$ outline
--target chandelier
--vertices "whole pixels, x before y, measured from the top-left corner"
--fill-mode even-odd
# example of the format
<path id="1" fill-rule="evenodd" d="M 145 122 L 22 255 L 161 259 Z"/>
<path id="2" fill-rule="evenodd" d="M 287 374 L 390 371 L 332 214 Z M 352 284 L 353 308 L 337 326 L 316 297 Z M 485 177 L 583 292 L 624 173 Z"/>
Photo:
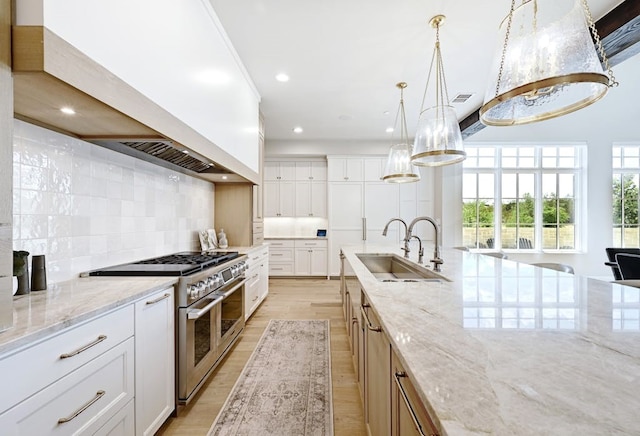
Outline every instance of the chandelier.
<path id="1" fill-rule="evenodd" d="M 382 180 L 389 183 L 400 183 L 415 182 L 420 180 L 420 175 L 418 170 L 412 165 L 411 161 L 412 147 L 409 143 L 405 114 L 403 94 L 404 90 L 408 85 L 404 82 L 400 82 L 395 85 L 400 89 L 400 101 L 394 126 L 394 133 L 400 121 L 400 136 L 399 143 L 393 144 L 393 139 L 390 149 L 384 174 Z"/>
<path id="2" fill-rule="evenodd" d="M 549 119 L 575 111 L 591 104 L 603 97 L 609 88 L 617 85 L 600 40 L 586 0 L 563 1 L 553 0 L 525 0 L 517 8 L 512 0 L 509 13 L 500 26 L 501 46 L 496 52 L 491 75 L 492 79 L 485 94 L 484 103 L 480 111 L 480 119 L 485 125 L 502 126 L 524 124 Z M 608 71 L 608 76 L 603 72 L 602 62 Z M 595 45 L 602 59 L 601 64 Z"/>
<path id="3" fill-rule="evenodd" d="M 411 159 L 414 165 L 423 166 L 440 166 L 457 163 L 465 159 L 466 155 L 463 149 L 463 142 L 455 110 L 448 104 L 449 100 L 440 48 L 439 30 L 445 19 L 445 15 L 437 15 L 430 20 L 430 25 L 436 29 L 436 40 L 422 103 L 420 116 L 414 142 L 414 151 Z M 425 100 L 426 100 L 434 64 L 435 64 L 435 105 L 425 109 Z"/>

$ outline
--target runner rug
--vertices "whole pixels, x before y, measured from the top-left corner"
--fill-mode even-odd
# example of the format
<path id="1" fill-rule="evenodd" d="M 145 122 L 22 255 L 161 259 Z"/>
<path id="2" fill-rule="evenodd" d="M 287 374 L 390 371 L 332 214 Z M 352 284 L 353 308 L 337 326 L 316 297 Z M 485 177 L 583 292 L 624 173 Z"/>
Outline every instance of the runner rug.
<path id="1" fill-rule="evenodd" d="M 208 436 L 229 435 L 298 435 L 312 436 L 333 435 L 333 420 L 331 390 L 331 376 L 328 320 L 271 320 L 209 432 Z"/>

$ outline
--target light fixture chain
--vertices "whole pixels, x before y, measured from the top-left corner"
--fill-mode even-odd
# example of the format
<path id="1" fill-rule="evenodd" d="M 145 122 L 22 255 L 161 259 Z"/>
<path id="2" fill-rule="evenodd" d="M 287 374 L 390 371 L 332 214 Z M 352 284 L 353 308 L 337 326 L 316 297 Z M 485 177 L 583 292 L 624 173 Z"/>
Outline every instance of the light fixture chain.
<path id="1" fill-rule="evenodd" d="M 513 15 L 515 8 L 515 0 L 512 0 L 510 10 L 508 17 L 507 25 L 503 47 L 498 75 L 495 92 L 495 98 L 499 95 L 500 86 L 502 78 L 506 56 L 507 47 L 511 29 Z"/>
<path id="2" fill-rule="evenodd" d="M 615 87 L 619 85 L 615 78 L 613 71 L 609 63 L 609 61 L 604 50 L 603 45 L 596 28 L 590 9 L 588 5 L 587 0 L 582 0 L 583 7 L 585 12 L 590 30 L 597 47 L 599 53 L 609 76 L 609 87 Z"/>
<path id="3" fill-rule="evenodd" d="M 401 128 L 400 139 L 402 144 L 408 144 L 408 131 L 407 127 L 406 120 L 403 95 L 404 87 L 401 87 L 400 109 L 401 113 Z M 405 86 L 406 88 L 406 83 Z"/>
<path id="4" fill-rule="evenodd" d="M 432 72 L 434 63 L 434 60 L 436 56 L 436 49 L 434 46 L 434 52 L 433 50 L 430 66 L 424 91 L 421 105 L 421 109 L 420 112 L 422 113 L 424 110 L 424 106 L 428 90 Z"/>

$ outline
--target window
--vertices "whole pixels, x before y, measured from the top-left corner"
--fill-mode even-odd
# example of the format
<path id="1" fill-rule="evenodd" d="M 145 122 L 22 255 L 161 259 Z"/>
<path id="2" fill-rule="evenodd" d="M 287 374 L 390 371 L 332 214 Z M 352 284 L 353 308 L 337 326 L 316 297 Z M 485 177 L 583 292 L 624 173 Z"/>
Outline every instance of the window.
<path id="1" fill-rule="evenodd" d="M 466 145 L 467 158 L 463 164 L 463 244 L 470 248 L 498 250 L 580 250 L 580 224 L 584 206 L 582 188 L 586 146 L 580 145 L 518 145 L 500 146 Z"/>
<path id="2" fill-rule="evenodd" d="M 613 146 L 612 153 L 613 181 L 612 185 L 613 227 L 613 247 L 640 247 L 640 241 L 638 219 L 639 207 L 639 188 L 640 162 L 640 145 L 625 145 L 623 146 Z"/>

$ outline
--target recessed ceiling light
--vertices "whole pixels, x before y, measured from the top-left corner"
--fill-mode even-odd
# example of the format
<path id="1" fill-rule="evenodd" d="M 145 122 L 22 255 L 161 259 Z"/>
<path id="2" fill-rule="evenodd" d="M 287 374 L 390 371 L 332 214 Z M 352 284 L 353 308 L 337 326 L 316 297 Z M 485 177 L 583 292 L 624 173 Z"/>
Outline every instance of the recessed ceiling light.
<path id="1" fill-rule="evenodd" d="M 298 126 L 293 128 L 293 132 L 299 134 L 303 132 L 303 128 Z"/>
<path id="2" fill-rule="evenodd" d="M 225 175 L 224 174 L 221 178 L 224 180 L 227 180 L 229 178 Z"/>
<path id="3" fill-rule="evenodd" d="M 277 81 L 282 82 L 288 82 L 290 78 L 289 77 L 287 74 L 283 73 L 280 73 L 275 76 L 275 77 Z"/>
<path id="4" fill-rule="evenodd" d="M 64 107 L 60 108 L 60 111 L 68 115 L 72 115 L 76 114 L 75 110 L 70 107 Z"/>
<path id="5" fill-rule="evenodd" d="M 387 133 L 392 133 L 394 130 L 394 128 L 392 127 L 388 127 L 386 130 Z"/>
<path id="6" fill-rule="evenodd" d="M 189 150 L 183 150 L 182 152 L 185 154 L 189 154 Z"/>

